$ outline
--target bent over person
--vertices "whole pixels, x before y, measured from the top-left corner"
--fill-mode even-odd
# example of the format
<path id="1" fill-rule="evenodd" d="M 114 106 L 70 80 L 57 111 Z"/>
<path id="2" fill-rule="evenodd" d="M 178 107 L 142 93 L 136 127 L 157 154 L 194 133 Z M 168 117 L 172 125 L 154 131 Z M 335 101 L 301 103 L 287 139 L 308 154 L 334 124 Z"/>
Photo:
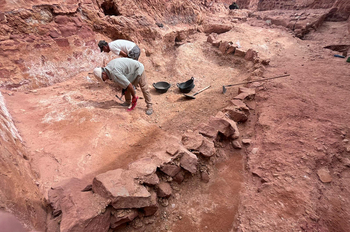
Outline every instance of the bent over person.
<path id="1" fill-rule="evenodd" d="M 99 41 L 98 45 L 102 53 L 102 51 L 109 53 L 111 51 L 115 54 L 123 57 L 127 57 L 136 60 L 138 60 L 141 52 L 139 47 L 133 42 L 127 40 L 119 39 L 108 43 L 103 40 Z"/>
<path id="2" fill-rule="evenodd" d="M 95 76 L 103 81 L 110 79 L 123 89 L 127 89 L 125 93 L 125 102 L 121 105 L 135 107 L 137 99 L 136 93 L 133 87 L 139 85 L 143 94 L 145 101 L 147 105 L 146 114 L 151 115 L 153 111 L 150 92 L 146 80 L 146 76 L 144 72 L 144 68 L 143 64 L 135 60 L 127 58 L 117 58 L 109 62 L 106 67 L 95 68 L 93 72 Z"/>

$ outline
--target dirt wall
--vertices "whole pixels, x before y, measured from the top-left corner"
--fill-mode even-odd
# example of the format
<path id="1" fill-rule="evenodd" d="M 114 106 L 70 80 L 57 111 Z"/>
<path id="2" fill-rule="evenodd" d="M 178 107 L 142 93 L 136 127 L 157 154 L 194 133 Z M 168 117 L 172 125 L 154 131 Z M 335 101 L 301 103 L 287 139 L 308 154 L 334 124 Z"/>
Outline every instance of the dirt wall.
<path id="1" fill-rule="evenodd" d="M 26 159 L 26 153 L 22 143 L 22 140 L 7 110 L 4 100 L 3 95 L 0 93 L 0 158 L 0 209 L 11 213 L 20 219 L 20 221 L 26 223 L 24 226 L 29 229 L 35 229 L 44 231 L 45 227 L 46 213 L 42 198 L 33 176 L 29 162 Z"/>

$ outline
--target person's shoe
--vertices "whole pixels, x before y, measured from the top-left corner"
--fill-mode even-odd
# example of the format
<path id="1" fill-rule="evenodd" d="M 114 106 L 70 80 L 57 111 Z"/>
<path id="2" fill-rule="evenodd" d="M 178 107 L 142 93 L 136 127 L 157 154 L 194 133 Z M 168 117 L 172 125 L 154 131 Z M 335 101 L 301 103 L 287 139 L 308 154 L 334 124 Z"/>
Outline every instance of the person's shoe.
<path id="1" fill-rule="evenodd" d="M 122 106 L 129 107 L 131 103 L 128 102 L 125 102 L 120 104 Z"/>
<path id="2" fill-rule="evenodd" d="M 151 108 L 147 108 L 146 113 L 147 115 L 151 115 L 153 113 L 153 109 L 150 107 Z"/>

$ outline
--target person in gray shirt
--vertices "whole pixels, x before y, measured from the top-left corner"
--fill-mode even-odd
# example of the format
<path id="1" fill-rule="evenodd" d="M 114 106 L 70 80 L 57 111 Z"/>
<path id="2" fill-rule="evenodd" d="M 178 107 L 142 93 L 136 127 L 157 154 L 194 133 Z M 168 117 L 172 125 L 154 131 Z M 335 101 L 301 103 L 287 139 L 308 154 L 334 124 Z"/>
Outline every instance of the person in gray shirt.
<path id="1" fill-rule="evenodd" d="M 139 85 L 144 97 L 145 101 L 147 105 L 146 114 L 151 115 L 153 111 L 150 92 L 147 84 L 146 77 L 143 64 L 138 61 L 128 58 L 116 58 L 109 62 L 106 67 L 95 68 L 93 72 L 96 78 L 103 81 L 110 79 L 123 89 L 126 89 L 125 96 L 125 102 L 121 105 L 127 106 L 131 105 L 132 109 L 136 106 L 137 97 L 133 85 L 135 86 Z"/>

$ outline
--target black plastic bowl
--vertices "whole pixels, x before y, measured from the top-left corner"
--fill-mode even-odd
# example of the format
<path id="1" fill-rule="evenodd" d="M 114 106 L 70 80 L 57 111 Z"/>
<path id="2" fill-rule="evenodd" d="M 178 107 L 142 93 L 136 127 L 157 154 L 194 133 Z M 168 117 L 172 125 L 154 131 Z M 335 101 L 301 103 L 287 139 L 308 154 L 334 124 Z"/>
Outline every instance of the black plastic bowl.
<path id="1" fill-rule="evenodd" d="M 158 83 L 153 83 L 153 85 L 157 92 L 162 93 L 168 92 L 167 91 L 170 87 L 171 85 L 167 82 L 156 82 Z"/>
<path id="2" fill-rule="evenodd" d="M 192 77 L 191 79 L 185 82 L 181 83 L 177 83 L 178 89 L 179 87 L 180 92 L 184 93 L 188 93 L 195 87 L 194 82 L 194 78 Z"/>

